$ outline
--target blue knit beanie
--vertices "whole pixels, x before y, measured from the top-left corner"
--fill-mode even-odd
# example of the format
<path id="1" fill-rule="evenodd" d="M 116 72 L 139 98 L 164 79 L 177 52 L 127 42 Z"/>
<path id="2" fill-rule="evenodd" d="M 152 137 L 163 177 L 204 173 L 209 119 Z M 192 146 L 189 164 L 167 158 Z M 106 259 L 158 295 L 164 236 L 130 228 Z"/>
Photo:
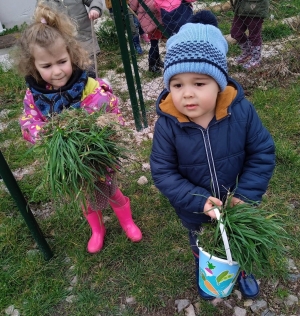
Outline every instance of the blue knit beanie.
<path id="1" fill-rule="evenodd" d="M 228 49 L 228 44 L 221 32 L 218 28 L 210 24 L 194 23 L 187 23 L 180 28 L 179 32 L 168 39 L 166 46 L 166 55 L 164 61 L 164 84 L 168 91 L 170 91 L 170 79 L 175 75 L 181 73 L 199 73 L 211 76 L 218 84 L 222 92 L 226 88 L 228 79 L 227 68 L 227 61 L 226 56 Z"/>

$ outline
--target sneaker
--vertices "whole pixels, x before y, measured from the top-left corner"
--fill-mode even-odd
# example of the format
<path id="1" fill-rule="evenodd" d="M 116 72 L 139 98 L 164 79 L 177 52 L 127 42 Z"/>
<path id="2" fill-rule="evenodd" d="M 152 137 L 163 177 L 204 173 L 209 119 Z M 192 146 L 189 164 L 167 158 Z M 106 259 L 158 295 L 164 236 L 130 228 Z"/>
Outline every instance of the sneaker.
<path id="1" fill-rule="evenodd" d="M 145 33 L 140 36 L 141 40 L 145 43 L 150 43 L 150 40 L 147 33 Z"/>
<path id="2" fill-rule="evenodd" d="M 256 298 L 259 294 L 259 287 L 257 283 L 257 282 L 252 274 L 246 274 L 245 271 L 241 271 L 237 279 L 240 291 L 244 298 L 251 299 Z"/>

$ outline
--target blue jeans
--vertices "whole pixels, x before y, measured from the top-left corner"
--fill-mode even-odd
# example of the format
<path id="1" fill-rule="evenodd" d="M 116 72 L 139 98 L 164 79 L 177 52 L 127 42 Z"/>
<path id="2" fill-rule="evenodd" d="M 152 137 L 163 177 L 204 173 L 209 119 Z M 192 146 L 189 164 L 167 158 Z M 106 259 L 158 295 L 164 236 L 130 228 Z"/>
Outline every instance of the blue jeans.
<path id="1" fill-rule="evenodd" d="M 199 250 L 197 246 L 197 235 L 198 237 L 201 230 L 201 224 L 194 224 L 188 223 L 182 220 L 181 221 L 183 226 L 188 229 L 189 239 L 190 246 L 193 253 L 194 257 L 198 259 L 199 257 Z"/>

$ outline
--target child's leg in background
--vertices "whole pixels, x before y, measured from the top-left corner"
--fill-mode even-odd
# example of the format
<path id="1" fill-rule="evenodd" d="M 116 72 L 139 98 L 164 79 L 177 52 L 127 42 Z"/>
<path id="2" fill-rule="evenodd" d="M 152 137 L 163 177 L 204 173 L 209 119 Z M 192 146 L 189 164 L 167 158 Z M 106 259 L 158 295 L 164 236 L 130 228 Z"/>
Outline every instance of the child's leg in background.
<path id="1" fill-rule="evenodd" d="M 139 26 L 138 28 L 139 22 L 137 19 L 138 25 L 136 25 L 135 21 L 134 20 L 135 16 L 130 12 L 128 12 L 128 15 L 130 23 L 131 33 L 132 31 L 133 42 L 135 49 L 138 54 L 142 54 L 143 52 L 142 48 L 140 45 L 139 30 Z"/>
<path id="2" fill-rule="evenodd" d="M 242 51 L 241 55 L 236 58 L 235 61 L 240 64 L 248 60 L 251 56 L 250 45 L 251 47 L 250 42 L 246 33 L 248 23 L 250 22 L 247 17 L 234 16 L 231 29 L 231 37 L 236 40 Z"/>
<path id="3" fill-rule="evenodd" d="M 149 34 L 148 33 L 150 40 L 150 48 L 148 56 L 149 67 L 149 71 L 159 74 L 161 74 L 161 70 L 162 69 L 159 69 L 164 67 L 164 63 L 162 61 L 160 57 L 159 46 L 159 41 L 162 37 L 162 32 L 158 29 L 156 29 L 156 30 Z"/>
<path id="4" fill-rule="evenodd" d="M 252 68 L 258 67 L 260 65 L 261 59 L 262 37 L 261 33 L 262 31 L 262 25 L 265 19 L 261 18 L 249 18 L 247 25 L 249 33 L 249 34 L 248 38 L 250 43 L 250 52 L 251 58 L 243 67 L 249 70 Z"/>
<path id="5" fill-rule="evenodd" d="M 155 39 L 151 39 L 151 36 L 150 38 L 150 47 L 148 57 L 149 67 L 149 71 L 156 73 L 161 73 L 161 72 L 160 68 L 156 66 L 156 63 L 159 58 L 159 44 L 158 46 L 159 40 Z"/>
<path id="6" fill-rule="evenodd" d="M 134 15 L 130 12 L 128 12 L 128 14 L 130 25 L 131 33 L 132 31 L 133 42 L 135 49 L 138 54 L 142 54 L 143 52 L 143 51 L 140 45 L 139 33 L 139 29 L 138 26 L 136 26 L 134 19 Z M 109 8 L 109 12 L 112 19 L 114 20 L 113 10 Z M 138 23 L 139 25 L 139 21 L 137 21 Z M 125 24 L 125 20 L 124 23 Z M 125 27 L 125 25 L 123 26 Z"/>

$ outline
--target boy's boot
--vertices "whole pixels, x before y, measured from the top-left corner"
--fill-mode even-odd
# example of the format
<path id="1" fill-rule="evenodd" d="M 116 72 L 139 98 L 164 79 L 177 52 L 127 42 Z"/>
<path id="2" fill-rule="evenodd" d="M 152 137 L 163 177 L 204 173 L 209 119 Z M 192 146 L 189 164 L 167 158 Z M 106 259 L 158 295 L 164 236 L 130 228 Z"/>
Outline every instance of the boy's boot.
<path id="1" fill-rule="evenodd" d="M 252 274 L 247 275 L 245 272 L 246 271 L 241 271 L 237 279 L 240 291 L 244 298 L 251 299 L 256 298 L 259 294 L 259 287 L 257 283 L 257 282 Z"/>
<path id="2" fill-rule="evenodd" d="M 195 272 L 196 274 L 196 278 L 198 293 L 201 298 L 205 300 L 212 300 L 216 298 L 215 296 L 212 296 L 208 294 L 201 289 L 199 285 L 199 257 L 193 250 L 193 253 L 195 261 L 196 268 Z"/>
<path id="3" fill-rule="evenodd" d="M 239 45 L 241 49 L 242 50 L 241 55 L 235 58 L 236 63 L 241 64 L 245 62 L 251 57 L 251 52 L 250 43 L 248 40 L 244 43 Z"/>
<path id="4" fill-rule="evenodd" d="M 143 51 L 140 45 L 139 35 L 135 35 L 137 36 L 133 36 L 133 42 L 135 49 L 137 53 L 138 54 L 142 54 L 143 52 Z"/>
<path id="5" fill-rule="evenodd" d="M 251 46 L 250 51 L 251 49 L 251 58 L 248 62 L 243 65 L 243 69 L 244 68 L 248 70 L 252 70 L 250 69 L 259 67 L 261 60 L 261 46 Z"/>
<path id="6" fill-rule="evenodd" d="M 130 201 L 128 197 L 124 196 L 123 195 L 120 190 L 117 190 L 115 194 L 111 197 L 109 202 L 115 213 L 118 219 L 123 230 L 125 231 L 126 235 L 131 241 L 135 242 L 139 242 L 142 238 L 142 234 L 140 230 L 137 226 L 133 221 L 132 216 L 130 205 Z M 116 201 L 120 200 L 120 196 L 124 197 L 125 199 L 125 204 L 122 206 L 117 206 Z"/>
<path id="7" fill-rule="evenodd" d="M 154 64 L 149 64 L 149 71 L 156 74 L 162 74 L 162 72 L 160 68 L 156 65 L 156 63 Z"/>
<path id="8" fill-rule="evenodd" d="M 154 43 L 151 43 L 151 46 L 149 52 L 148 58 L 149 66 L 149 71 L 158 75 L 161 75 L 162 73 L 162 72 L 158 64 L 157 66 L 158 61 L 159 63 L 160 57 L 158 45 L 152 45 Z"/>
<path id="9" fill-rule="evenodd" d="M 163 68 L 164 68 L 164 63 L 161 59 L 160 56 L 156 61 L 156 67 Z"/>
<path id="10" fill-rule="evenodd" d="M 92 210 L 89 205 L 88 210 L 88 212 L 83 212 L 84 215 L 90 226 L 92 233 L 92 235 L 88 243 L 87 247 L 87 251 L 90 253 L 94 253 L 99 252 L 102 248 L 104 243 L 104 239 L 106 231 L 104 224 L 101 210 L 95 211 Z"/>

